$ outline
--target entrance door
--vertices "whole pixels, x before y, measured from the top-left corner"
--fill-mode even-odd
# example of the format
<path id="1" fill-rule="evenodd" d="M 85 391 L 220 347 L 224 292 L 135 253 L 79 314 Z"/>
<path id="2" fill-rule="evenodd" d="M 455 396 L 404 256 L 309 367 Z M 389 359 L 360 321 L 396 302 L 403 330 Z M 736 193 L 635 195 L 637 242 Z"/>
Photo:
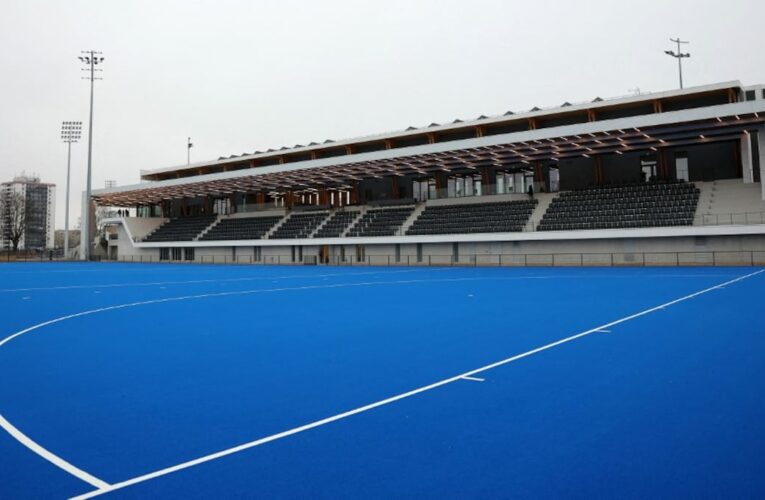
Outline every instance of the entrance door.
<path id="1" fill-rule="evenodd" d="M 324 264 L 329 264 L 330 260 L 330 254 L 329 245 L 324 245 L 320 247 L 319 258 L 320 262 Z"/>

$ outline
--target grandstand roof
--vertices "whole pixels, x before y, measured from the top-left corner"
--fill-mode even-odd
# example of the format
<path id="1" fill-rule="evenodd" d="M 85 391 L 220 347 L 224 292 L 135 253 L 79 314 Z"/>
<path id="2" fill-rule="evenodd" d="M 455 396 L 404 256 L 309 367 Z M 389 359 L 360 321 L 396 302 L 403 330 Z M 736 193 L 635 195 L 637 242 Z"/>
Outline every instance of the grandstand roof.
<path id="1" fill-rule="evenodd" d="M 409 175 L 425 175 L 438 171 L 451 172 L 477 170 L 483 167 L 521 168 L 538 161 L 555 161 L 568 158 L 640 151 L 692 144 L 737 139 L 743 133 L 765 122 L 765 100 L 740 101 L 741 86 L 736 81 L 690 89 L 621 98 L 615 100 L 564 106 L 563 110 L 550 110 L 432 126 L 406 132 L 374 136 L 378 142 L 401 142 L 404 146 L 364 152 L 362 145 L 371 143 L 373 137 L 332 143 L 330 148 L 343 148 L 343 155 L 324 157 L 316 152 L 327 151 L 328 145 L 303 146 L 288 151 L 301 155 L 299 160 L 291 161 L 283 151 L 248 156 L 143 173 L 143 178 L 161 180 L 94 192 L 94 197 L 101 205 L 130 206 L 139 203 L 154 203 L 162 200 L 250 191 L 312 190 L 320 187 L 344 188 L 361 179 Z M 406 145 L 405 138 L 419 135 L 431 138 L 427 143 Z M 432 141 L 435 132 L 455 135 L 453 140 Z M 506 127 L 501 132 L 482 135 L 480 131 L 490 126 Z M 471 128 L 480 130 L 475 136 L 463 137 L 458 132 Z M 569 113 L 584 115 L 585 121 L 579 122 L 566 119 Z M 528 124 L 521 130 L 513 130 L 513 124 Z M 274 163 L 262 163 L 269 158 Z"/>

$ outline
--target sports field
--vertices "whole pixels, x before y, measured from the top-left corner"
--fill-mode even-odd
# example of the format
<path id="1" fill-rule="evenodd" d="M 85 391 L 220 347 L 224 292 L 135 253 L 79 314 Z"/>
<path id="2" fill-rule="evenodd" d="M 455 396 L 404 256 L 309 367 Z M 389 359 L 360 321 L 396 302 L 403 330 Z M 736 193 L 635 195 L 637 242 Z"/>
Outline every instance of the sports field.
<path id="1" fill-rule="evenodd" d="M 760 268 L 394 268 L 274 267 L 73 263 L 69 264 L 0 264 L 0 498 L 112 496 L 118 498 L 626 498 L 765 497 L 765 323 L 762 318 L 765 274 Z"/>

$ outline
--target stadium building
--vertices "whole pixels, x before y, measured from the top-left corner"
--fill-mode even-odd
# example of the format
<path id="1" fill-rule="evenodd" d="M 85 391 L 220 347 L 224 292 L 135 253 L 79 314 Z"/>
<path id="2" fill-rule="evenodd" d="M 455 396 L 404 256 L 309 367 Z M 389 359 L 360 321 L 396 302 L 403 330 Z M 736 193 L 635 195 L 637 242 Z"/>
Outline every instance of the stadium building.
<path id="1" fill-rule="evenodd" d="M 94 214 L 97 207 L 128 208 L 133 217 L 108 218 L 108 258 L 123 261 L 177 261 L 299 264 L 308 263 L 407 265 L 505 265 L 734 264 L 765 263 L 765 193 L 762 182 L 765 159 L 765 86 L 727 83 L 574 104 L 566 102 L 558 107 L 465 120 L 342 141 L 326 141 L 243 154 L 183 166 L 142 171 L 140 184 L 94 190 L 88 207 Z"/>

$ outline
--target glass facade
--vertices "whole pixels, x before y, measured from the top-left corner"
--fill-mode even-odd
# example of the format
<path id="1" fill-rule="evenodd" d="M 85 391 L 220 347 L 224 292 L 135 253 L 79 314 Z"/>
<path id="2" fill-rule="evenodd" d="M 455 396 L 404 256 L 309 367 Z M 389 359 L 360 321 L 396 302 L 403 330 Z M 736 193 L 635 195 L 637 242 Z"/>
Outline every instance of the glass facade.
<path id="1" fill-rule="evenodd" d="M 527 192 L 529 186 L 533 185 L 533 173 L 529 172 L 513 172 L 501 171 L 496 173 L 496 180 L 497 194 L 509 194 L 514 193 L 519 194 L 523 194 Z"/>
<path id="2" fill-rule="evenodd" d="M 447 180 L 447 197 L 481 196 L 483 193 L 481 175 L 479 174 L 469 174 L 467 175 L 460 175 L 450 176 Z"/>

